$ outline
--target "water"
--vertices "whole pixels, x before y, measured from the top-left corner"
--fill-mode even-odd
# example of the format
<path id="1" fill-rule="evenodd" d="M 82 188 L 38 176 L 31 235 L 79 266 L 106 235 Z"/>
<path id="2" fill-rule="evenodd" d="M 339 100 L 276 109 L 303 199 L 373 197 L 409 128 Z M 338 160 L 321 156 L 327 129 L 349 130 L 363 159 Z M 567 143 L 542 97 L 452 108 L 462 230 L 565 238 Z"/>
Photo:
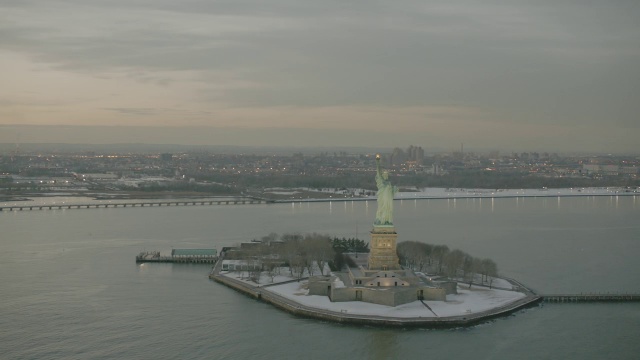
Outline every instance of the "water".
<path id="1" fill-rule="evenodd" d="M 204 358 L 235 359 L 314 359 L 337 358 L 366 359 L 397 359 L 427 357 L 489 359 L 600 358 L 635 359 L 640 351 L 640 305 L 635 303 L 620 304 L 549 304 L 471 328 L 444 330 L 367 328 L 334 324 L 295 317 L 207 280 L 207 265 L 135 264 L 134 257 L 140 250 L 170 251 L 171 247 L 222 247 L 257 238 L 272 232 L 317 232 L 348 237 L 367 237 L 375 211 L 375 202 L 337 202 L 302 204 L 214 206 L 27 211 L 0 213 L 0 358 L 12 359 L 81 359 L 92 358 L 193 359 Z M 475 256 L 493 258 L 504 275 L 514 277 L 542 293 L 567 292 L 640 292 L 640 197 L 606 197 L 511 199 L 406 200 L 396 203 L 396 225 L 400 240 L 417 240 L 459 248 Z"/>

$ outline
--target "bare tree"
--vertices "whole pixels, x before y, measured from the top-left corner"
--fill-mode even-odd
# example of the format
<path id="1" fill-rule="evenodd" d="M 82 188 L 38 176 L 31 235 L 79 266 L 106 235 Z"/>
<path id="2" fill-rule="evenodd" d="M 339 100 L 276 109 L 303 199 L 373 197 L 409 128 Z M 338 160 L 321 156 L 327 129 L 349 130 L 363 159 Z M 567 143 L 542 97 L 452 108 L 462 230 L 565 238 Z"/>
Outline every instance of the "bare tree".
<path id="1" fill-rule="evenodd" d="M 281 240 L 284 242 L 295 242 L 299 241 L 303 239 L 303 237 L 301 234 L 297 233 L 286 233 L 281 236 Z"/>
<path id="2" fill-rule="evenodd" d="M 496 263 L 493 260 L 489 259 L 483 259 L 481 262 L 481 270 L 480 270 L 484 278 L 483 280 L 484 282 L 489 281 L 489 286 L 492 287 L 493 277 L 497 276 L 498 271 Z"/>
<path id="3" fill-rule="evenodd" d="M 432 259 L 436 261 L 437 263 L 437 268 L 436 273 L 441 274 L 442 274 L 445 263 L 445 260 L 450 251 L 447 245 L 435 245 L 432 250 Z"/>
<path id="4" fill-rule="evenodd" d="M 467 278 L 469 274 L 474 275 L 472 274 L 473 270 L 473 260 L 474 258 L 468 254 L 465 253 L 463 260 L 462 267 L 463 274 L 463 278 Z"/>
<path id="5" fill-rule="evenodd" d="M 246 260 L 248 273 L 248 276 L 250 280 L 256 283 L 260 283 L 261 271 L 261 262 L 256 259 L 252 258 Z"/>
<path id="6" fill-rule="evenodd" d="M 334 258 L 335 252 L 332 245 L 330 236 L 313 233 L 314 234 L 309 234 L 304 238 L 303 243 L 309 264 L 310 269 L 309 274 L 313 276 L 313 263 L 315 262 L 319 268 L 322 275 L 324 275 L 324 269 L 326 264 Z"/>
<path id="7" fill-rule="evenodd" d="M 299 279 L 303 277 L 304 271 L 307 266 L 307 259 L 305 250 L 303 244 L 303 237 L 299 234 L 284 234 L 281 238 L 284 242 L 283 250 L 285 259 L 289 266 L 291 276 L 295 276 Z"/>
<path id="8" fill-rule="evenodd" d="M 431 262 L 431 254 L 433 249 L 432 245 L 424 243 L 416 243 L 415 259 L 415 263 L 418 269 L 421 273 Z"/>
<path id="9" fill-rule="evenodd" d="M 469 280 L 469 288 L 471 287 L 475 278 L 476 274 L 480 273 L 482 269 L 482 260 L 468 255 L 465 259 L 464 270 L 464 274 L 465 278 Z"/>
<path id="10" fill-rule="evenodd" d="M 291 273 L 294 276 L 299 280 L 303 277 L 304 271 L 307 267 L 307 263 L 303 257 L 304 256 L 298 255 L 294 255 L 289 261 L 289 262 Z"/>
<path id="11" fill-rule="evenodd" d="M 399 258 L 401 264 L 407 268 L 415 270 L 415 256 L 414 258 L 415 250 L 415 241 L 405 241 L 397 244 L 396 251 Z"/>
<path id="12" fill-rule="evenodd" d="M 465 258 L 467 254 L 460 250 L 457 249 L 452 251 L 446 256 L 444 260 L 446 264 L 446 268 L 448 276 L 452 277 L 456 277 L 458 272 L 462 267 L 464 263 Z"/>
<path id="13" fill-rule="evenodd" d="M 397 249 L 397 253 L 401 263 L 404 267 L 419 271 L 429 268 L 439 274 L 445 273 L 451 277 L 457 277 L 460 272 L 464 280 L 469 281 L 469 286 L 471 286 L 477 274 L 482 274 L 481 282 L 485 282 L 488 277 L 497 275 L 497 266 L 492 260 L 476 258 L 462 251 L 457 249 L 450 251 L 446 245 L 432 245 L 415 241 L 405 241 L 398 244 Z"/>
<path id="14" fill-rule="evenodd" d="M 269 275 L 271 282 L 272 283 L 273 283 L 276 276 L 280 275 L 281 271 L 281 267 L 282 261 L 279 259 L 273 256 L 269 256 L 263 259 L 263 267 L 268 277 Z"/>
<path id="15" fill-rule="evenodd" d="M 433 247 L 432 245 L 415 241 L 406 241 L 398 244 L 397 249 L 397 253 L 401 263 L 406 267 L 418 271 L 423 271 L 431 262 L 431 255 Z"/>

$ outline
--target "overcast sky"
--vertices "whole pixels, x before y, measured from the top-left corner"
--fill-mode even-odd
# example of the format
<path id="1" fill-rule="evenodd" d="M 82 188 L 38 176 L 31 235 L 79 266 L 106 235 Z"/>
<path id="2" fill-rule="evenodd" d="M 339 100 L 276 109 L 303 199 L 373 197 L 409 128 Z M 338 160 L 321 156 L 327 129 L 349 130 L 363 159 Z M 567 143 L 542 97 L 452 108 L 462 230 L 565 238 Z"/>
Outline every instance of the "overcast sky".
<path id="1" fill-rule="evenodd" d="M 460 146 L 509 150 L 623 152 L 640 152 L 640 0 L 539 0 L 535 1 L 421 0 L 370 1 L 298 0 L 0 0 L 0 142 L 48 142 L 103 143 L 136 142 L 229 145 L 336 146 L 418 146 L 456 149 Z M 67 125 L 55 129 L 42 125 Z M 107 130 L 103 126 L 128 126 Z"/>

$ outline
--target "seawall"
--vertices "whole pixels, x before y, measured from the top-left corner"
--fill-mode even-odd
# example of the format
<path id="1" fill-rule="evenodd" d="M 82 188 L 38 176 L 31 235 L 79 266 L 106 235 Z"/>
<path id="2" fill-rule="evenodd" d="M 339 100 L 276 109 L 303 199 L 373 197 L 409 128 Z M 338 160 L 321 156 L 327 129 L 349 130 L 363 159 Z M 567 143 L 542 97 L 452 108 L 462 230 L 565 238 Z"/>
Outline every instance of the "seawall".
<path id="1" fill-rule="evenodd" d="M 211 273 L 210 279 L 227 286 L 248 296 L 267 303 L 292 314 L 298 316 L 345 324 L 393 327 L 451 328 L 472 326 L 496 318 L 506 316 L 522 309 L 535 306 L 542 301 L 543 297 L 529 294 L 524 298 L 509 304 L 482 312 L 460 316 L 429 318 L 415 317 L 411 318 L 387 317 L 383 316 L 351 314 L 344 312 L 338 312 L 306 306 L 287 298 L 281 296 L 270 291 L 265 287 L 255 287 L 219 274 Z"/>

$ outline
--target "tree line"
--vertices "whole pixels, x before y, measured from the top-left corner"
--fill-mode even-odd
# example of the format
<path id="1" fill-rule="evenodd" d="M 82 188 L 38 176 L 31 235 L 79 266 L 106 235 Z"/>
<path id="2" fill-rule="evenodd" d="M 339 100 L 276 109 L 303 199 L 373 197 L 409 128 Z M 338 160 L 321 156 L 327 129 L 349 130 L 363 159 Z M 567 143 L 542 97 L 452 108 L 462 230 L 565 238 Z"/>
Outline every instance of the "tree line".
<path id="1" fill-rule="evenodd" d="M 239 246 L 237 250 L 226 254 L 229 259 L 242 259 L 248 262 L 249 277 L 258 283 L 262 271 L 266 273 L 273 281 L 276 276 L 281 275 L 282 269 L 288 268 L 289 276 L 299 279 L 305 276 L 325 275 L 327 267 L 332 271 L 341 271 L 345 266 L 354 267 L 357 266 L 346 253 L 369 253 L 369 243 L 357 238 L 341 238 L 315 233 L 302 234 L 298 233 L 286 233 L 281 235 L 270 233 L 259 240 L 255 240 L 248 246 Z M 451 250 L 445 245 L 435 245 L 414 241 L 404 241 L 397 244 L 397 252 L 401 266 L 419 272 L 426 272 L 454 278 L 461 278 L 472 283 L 477 274 L 481 276 L 481 281 L 491 283 L 493 277 L 497 276 L 498 268 L 494 260 L 477 258 L 457 249 Z"/>
<path id="2" fill-rule="evenodd" d="M 490 189 L 547 188 L 592 187 L 615 186 L 640 186 L 640 179 L 635 179 L 623 176 L 610 176 L 602 178 L 580 177 L 545 177 L 523 171 L 514 171 L 510 172 L 502 171 L 456 170 L 443 175 L 436 175 L 420 173 L 408 173 L 398 176 L 391 175 L 391 182 L 399 186 L 411 187 L 479 188 Z M 305 175 L 279 174 L 222 174 L 210 175 L 200 178 L 233 185 L 239 188 L 266 188 L 273 187 L 294 188 L 298 187 L 321 188 L 356 188 L 372 190 L 376 188 L 373 173 L 345 173 L 326 175 L 321 174 Z"/>
<path id="3" fill-rule="evenodd" d="M 365 253 L 369 252 L 369 244 L 363 240 L 355 238 L 341 238 L 315 233 L 309 233 L 304 235 L 297 233 L 287 233 L 280 235 L 276 233 L 271 233 L 258 240 L 254 240 L 250 246 L 240 247 L 236 251 L 228 253 L 227 258 L 232 259 L 242 259 L 248 261 L 249 277 L 257 282 L 263 270 L 273 280 L 276 276 L 281 275 L 282 268 L 288 268 L 289 276 L 300 279 L 305 275 L 312 276 L 319 273 L 324 276 L 327 265 L 332 271 L 339 271 L 345 266 L 356 266 L 353 262 L 345 253 L 355 252 Z"/>
<path id="4" fill-rule="evenodd" d="M 369 245 L 360 239 L 340 239 L 317 233 L 309 233 L 304 235 L 297 233 L 285 233 L 280 236 L 274 232 L 244 247 L 240 246 L 240 250 L 229 253 L 229 258 L 236 258 L 243 259 L 249 262 L 249 277 L 257 282 L 260 276 L 260 272 L 264 271 L 273 280 L 276 276 L 280 275 L 283 268 L 288 268 L 289 276 L 299 279 L 305 275 L 312 276 L 317 274 L 324 275 L 327 266 L 334 271 L 340 270 L 347 262 L 343 253 L 355 249 L 363 252 Z M 261 266 L 252 266 L 257 264 Z"/>
<path id="5" fill-rule="evenodd" d="M 448 246 L 444 245 L 435 245 L 414 241 L 404 241 L 397 244 L 397 252 L 401 266 L 420 272 L 427 272 L 446 276 L 452 278 L 461 278 L 472 283 L 477 274 L 481 275 L 481 281 L 492 283 L 492 277 L 497 276 L 498 270 L 496 263 L 492 260 L 487 258 L 483 259 L 474 257 L 458 249 L 450 250 Z"/>

